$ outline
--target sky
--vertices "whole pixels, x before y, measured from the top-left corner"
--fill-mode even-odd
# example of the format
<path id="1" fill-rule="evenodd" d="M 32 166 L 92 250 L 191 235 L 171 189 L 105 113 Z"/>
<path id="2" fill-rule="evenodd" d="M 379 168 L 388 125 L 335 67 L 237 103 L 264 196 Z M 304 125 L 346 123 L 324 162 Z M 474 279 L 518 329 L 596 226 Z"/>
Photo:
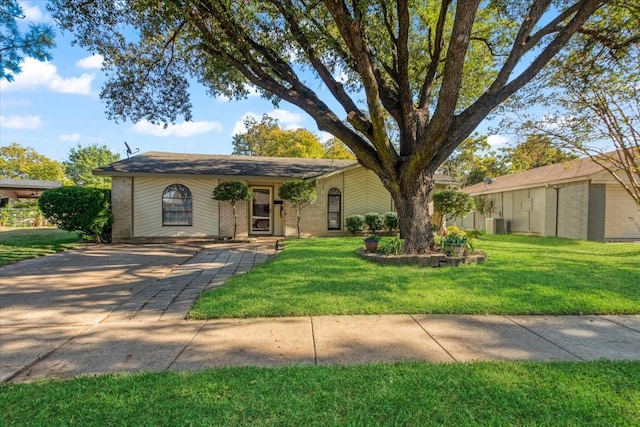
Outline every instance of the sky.
<path id="1" fill-rule="evenodd" d="M 256 95 L 240 101 L 211 98 L 203 87 L 194 82 L 191 89 L 192 121 L 180 121 L 165 129 L 147 122 L 117 122 L 106 119 L 105 106 L 98 96 L 105 79 L 101 69 L 102 58 L 77 46 L 71 46 L 72 35 L 54 27 L 56 31 L 56 46 L 51 52 L 54 59 L 44 62 L 26 58 L 22 65 L 22 71 L 13 82 L 0 81 L 0 146 L 5 146 L 15 142 L 57 161 L 67 161 L 70 150 L 76 146 L 105 145 L 113 152 L 126 159 L 126 141 L 134 152 L 158 151 L 205 154 L 231 154 L 233 136 L 244 131 L 243 120 L 251 115 L 258 119 L 265 113 L 278 120 L 282 127 L 293 129 L 303 127 L 316 134 L 322 142 L 330 138 L 328 134 L 319 131 L 312 118 L 293 105 L 282 102 L 278 110 L 269 102 Z M 25 22 L 54 24 L 45 8 L 45 1 L 20 1 L 25 13 Z M 506 143 L 506 138 L 493 134 L 488 141 L 494 146 Z M 486 123 L 477 129 L 482 133 L 487 127 Z"/>

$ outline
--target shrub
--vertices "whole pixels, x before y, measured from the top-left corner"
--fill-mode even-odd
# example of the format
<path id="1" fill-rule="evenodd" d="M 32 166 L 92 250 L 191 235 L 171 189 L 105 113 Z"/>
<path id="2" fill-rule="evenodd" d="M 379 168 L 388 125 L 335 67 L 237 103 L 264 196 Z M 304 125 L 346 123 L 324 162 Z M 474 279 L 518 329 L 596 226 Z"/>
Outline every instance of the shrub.
<path id="1" fill-rule="evenodd" d="M 383 216 L 377 213 L 367 213 L 364 218 L 364 221 L 368 229 L 371 233 L 376 234 L 379 230 L 383 228 L 384 224 L 384 220 Z"/>
<path id="2" fill-rule="evenodd" d="M 397 237 L 392 237 L 394 238 L 382 240 L 378 248 L 378 252 L 383 254 L 398 255 L 402 254 L 403 240 Z"/>
<path id="3" fill-rule="evenodd" d="M 346 218 L 345 223 L 346 223 L 346 227 L 349 231 L 355 235 L 363 231 L 364 227 L 364 215 L 353 215 Z"/>
<path id="4" fill-rule="evenodd" d="M 393 233 L 394 231 L 398 229 L 398 216 L 396 212 L 387 212 L 384 216 L 384 227 L 389 233 Z"/>
<path id="5" fill-rule="evenodd" d="M 110 235 L 113 219 L 110 207 L 110 190 L 86 187 L 73 187 L 69 186 L 47 190 L 42 193 L 38 202 L 44 216 L 53 224 L 57 225 L 60 229 L 68 231 L 79 231 L 85 239 L 91 239 L 98 243 L 110 241 Z"/>

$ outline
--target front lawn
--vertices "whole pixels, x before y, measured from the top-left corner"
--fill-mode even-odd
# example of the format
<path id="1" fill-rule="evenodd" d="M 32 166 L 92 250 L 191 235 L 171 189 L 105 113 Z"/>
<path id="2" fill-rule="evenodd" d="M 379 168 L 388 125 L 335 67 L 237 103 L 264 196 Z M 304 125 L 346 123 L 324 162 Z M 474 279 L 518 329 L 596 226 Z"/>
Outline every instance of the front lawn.
<path id="1" fill-rule="evenodd" d="M 362 245 L 361 238 L 325 238 L 286 241 L 286 249 L 276 257 L 247 274 L 232 278 L 220 288 L 204 293 L 190 312 L 191 318 L 259 317 L 340 314 L 398 314 L 402 313 L 481 314 L 640 314 L 640 244 L 600 243 L 553 238 L 509 235 L 488 235 L 476 241 L 476 247 L 487 252 L 489 256 L 487 263 L 456 268 L 423 268 L 415 266 L 379 265 L 360 259 L 353 250 Z"/>
<path id="2" fill-rule="evenodd" d="M 597 361 L 584 363 L 495 362 L 447 364 L 407 363 L 354 366 L 295 366 L 279 368 L 225 368 L 196 373 L 154 373 L 84 377 L 61 381 L 50 380 L 28 384 L 1 384 L 0 389 L 0 425 L 60 426 L 65 425 L 102 426 L 116 425 L 245 426 L 301 426 L 386 425 L 409 426 L 626 426 L 637 425 L 640 418 L 640 362 Z"/>
<path id="3" fill-rule="evenodd" d="M 16 229 L 0 229 L 0 266 L 14 263 L 19 261 L 62 251 L 75 247 L 81 239 L 76 232 L 71 233 L 55 228 L 18 228 Z"/>

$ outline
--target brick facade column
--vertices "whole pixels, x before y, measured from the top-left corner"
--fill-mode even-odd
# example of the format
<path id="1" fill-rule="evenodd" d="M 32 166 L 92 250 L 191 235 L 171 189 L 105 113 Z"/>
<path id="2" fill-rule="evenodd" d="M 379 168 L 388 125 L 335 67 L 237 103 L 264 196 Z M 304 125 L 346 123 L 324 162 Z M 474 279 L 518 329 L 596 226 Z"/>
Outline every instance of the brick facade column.
<path id="1" fill-rule="evenodd" d="M 112 229 L 112 241 L 116 243 L 127 240 L 130 240 L 133 236 L 133 177 L 112 177 L 111 200 L 112 210 L 114 221 Z"/>

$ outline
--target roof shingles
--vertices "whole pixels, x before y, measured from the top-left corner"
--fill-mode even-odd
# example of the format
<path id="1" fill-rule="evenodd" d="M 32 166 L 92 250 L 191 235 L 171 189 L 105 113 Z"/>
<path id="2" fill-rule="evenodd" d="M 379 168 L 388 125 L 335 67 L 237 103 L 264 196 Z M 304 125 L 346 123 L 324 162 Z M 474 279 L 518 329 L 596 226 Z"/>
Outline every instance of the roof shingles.
<path id="1" fill-rule="evenodd" d="M 480 183 L 464 188 L 463 191 L 469 194 L 493 193 L 508 190 L 533 187 L 574 180 L 587 179 L 592 175 L 601 171 L 602 167 L 587 157 L 555 164 L 544 166 L 514 174 L 505 175 L 495 178 L 493 182 L 489 185 Z"/>
<path id="2" fill-rule="evenodd" d="M 159 152 L 147 152 L 142 154 L 95 169 L 93 174 L 108 176 L 122 176 L 142 174 L 210 175 L 221 176 L 245 176 L 306 179 L 325 174 L 358 163 L 352 160 L 289 158 L 280 158 L 249 156 L 217 155 L 186 154 Z"/>

